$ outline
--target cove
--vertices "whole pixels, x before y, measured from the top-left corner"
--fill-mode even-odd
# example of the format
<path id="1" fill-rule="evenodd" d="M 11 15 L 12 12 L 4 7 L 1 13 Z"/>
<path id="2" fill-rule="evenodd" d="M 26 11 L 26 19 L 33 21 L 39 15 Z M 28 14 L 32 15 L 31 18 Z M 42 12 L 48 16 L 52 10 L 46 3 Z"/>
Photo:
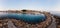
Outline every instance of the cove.
<path id="1" fill-rule="evenodd" d="M 22 13 L 10 13 L 6 14 L 2 16 L 0 16 L 0 18 L 7 18 L 8 16 L 9 19 L 13 19 L 11 18 L 21 20 L 28 23 L 39 23 L 45 20 L 46 18 L 47 17 L 43 14 L 36 15 L 32 14 L 28 14 Z"/>

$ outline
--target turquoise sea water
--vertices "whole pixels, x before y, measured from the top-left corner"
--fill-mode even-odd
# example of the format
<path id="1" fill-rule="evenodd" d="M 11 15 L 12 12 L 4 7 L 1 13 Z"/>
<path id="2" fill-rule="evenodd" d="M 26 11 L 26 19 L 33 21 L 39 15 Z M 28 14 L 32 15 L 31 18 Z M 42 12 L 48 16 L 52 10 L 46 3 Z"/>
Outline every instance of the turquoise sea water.
<path id="1" fill-rule="evenodd" d="M 30 14 L 25 14 L 21 13 L 23 14 L 14 13 L 11 13 L 7 14 L 1 17 L 7 17 L 12 19 L 12 18 L 24 21 L 24 22 L 33 23 L 37 23 L 45 20 L 46 18 L 47 17 L 43 14 L 36 15 Z"/>

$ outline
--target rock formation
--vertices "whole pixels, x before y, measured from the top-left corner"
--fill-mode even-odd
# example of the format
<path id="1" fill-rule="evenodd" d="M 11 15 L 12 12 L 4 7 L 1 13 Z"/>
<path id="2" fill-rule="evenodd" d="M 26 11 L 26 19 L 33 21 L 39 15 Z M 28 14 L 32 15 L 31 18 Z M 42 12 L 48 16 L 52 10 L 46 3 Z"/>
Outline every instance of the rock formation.
<path id="1" fill-rule="evenodd" d="M 21 13 L 34 14 L 41 14 L 39 13 L 45 14 L 47 18 L 46 19 L 46 20 L 40 23 L 36 24 L 29 24 L 20 20 L 13 19 L 9 19 L 8 17 L 5 19 L 0 19 L 0 28 L 47 28 L 51 25 L 52 22 L 54 17 L 52 17 L 52 15 L 48 12 L 44 12 L 46 11 L 42 12 L 38 11 L 26 10 L 10 10 L 6 11 L 2 11 L 0 12 L 11 13 Z M 10 26 L 12 27 L 9 27 L 10 25 L 7 24 L 10 24 L 9 21 L 11 21 L 11 23 L 12 24 L 14 24 Z"/>

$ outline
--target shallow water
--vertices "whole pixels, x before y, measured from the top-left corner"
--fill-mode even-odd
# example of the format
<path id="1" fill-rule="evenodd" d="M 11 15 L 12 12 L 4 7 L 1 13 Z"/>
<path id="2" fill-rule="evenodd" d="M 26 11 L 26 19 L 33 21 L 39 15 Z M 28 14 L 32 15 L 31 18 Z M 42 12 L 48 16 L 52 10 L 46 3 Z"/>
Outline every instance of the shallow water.
<path id="1" fill-rule="evenodd" d="M 7 17 L 11 19 L 12 18 L 24 21 L 25 22 L 32 23 L 36 23 L 44 21 L 46 18 L 47 17 L 43 14 L 36 15 L 30 14 L 25 14 L 21 13 L 23 14 L 13 13 L 10 13 L 6 14 L 0 17 L 4 18 L 8 18 Z"/>

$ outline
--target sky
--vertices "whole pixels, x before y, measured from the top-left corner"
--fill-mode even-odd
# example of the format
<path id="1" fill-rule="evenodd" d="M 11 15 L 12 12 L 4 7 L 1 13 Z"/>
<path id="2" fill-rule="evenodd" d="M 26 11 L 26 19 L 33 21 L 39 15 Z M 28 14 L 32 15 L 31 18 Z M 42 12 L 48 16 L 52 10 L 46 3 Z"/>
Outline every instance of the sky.
<path id="1" fill-rule="evenodd" d="M 0 10 L 20 10 L 24 9 L 31 10 L 35 10 L 48 11 L 60 11 L 60 0 L 0 0 Z"/>

